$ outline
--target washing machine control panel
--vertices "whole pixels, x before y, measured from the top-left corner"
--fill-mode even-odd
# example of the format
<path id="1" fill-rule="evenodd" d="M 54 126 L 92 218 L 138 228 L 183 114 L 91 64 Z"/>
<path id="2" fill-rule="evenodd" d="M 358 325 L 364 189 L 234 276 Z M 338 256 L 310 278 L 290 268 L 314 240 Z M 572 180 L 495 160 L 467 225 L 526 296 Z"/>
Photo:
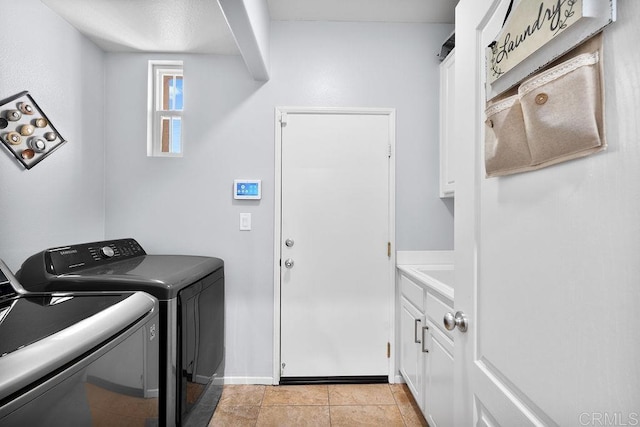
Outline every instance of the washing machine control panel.
<path id="1" fill-rule="evenodd" d="M 125 239 L 95 242 L 49 249 L 45 253 L 45 261 L 47 269 L 49 273 L 58 275 L 73 272 L 74 270 L 83 269 L 141 256 L 147 254 L 135 239 L 129 238 Z"/>

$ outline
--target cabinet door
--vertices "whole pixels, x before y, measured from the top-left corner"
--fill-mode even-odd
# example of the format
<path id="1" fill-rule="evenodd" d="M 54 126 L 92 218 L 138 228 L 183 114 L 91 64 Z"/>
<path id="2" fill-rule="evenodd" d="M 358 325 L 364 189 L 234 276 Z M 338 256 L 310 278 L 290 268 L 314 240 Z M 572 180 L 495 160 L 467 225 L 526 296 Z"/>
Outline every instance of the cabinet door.
<path id="1" fill-rule="evenodd" d="M 423 392 L 424 388 L 423 381 L 423 377 L 422 336 L 421 332 L 424 321 L 424 315 L 403 297 L 401 297 L 400 312 L 401 345 L 400 352 L 400 371 L 420 408 L 424 408 Z"/>
<path id="2" fill-rule="evenodd" d="M 430 321 L 426 321 L 427 331 L 425 335 L 427 350 L 428 348 L 427 364 L 425 372 L 425 388 L 424 399 L 425 405 L 424 412 L 429 426 L 434 427 L 454 426 L 453 415 L 453 379 L 454 370 L 453 347 L 453 342 L 445 335 Z"/>
<path id="3" fill-rule="evenodd" d="M 453 50 L 440 65 L 440 174 L 440 197 L 453 197 L 455 189 L 455 179 L 454 172 L 455 168 L 453 155 L 454 151 L 453 147 L 454 141 L 455 122 L 454 107 L 455 81 L 455 50 Z"/>

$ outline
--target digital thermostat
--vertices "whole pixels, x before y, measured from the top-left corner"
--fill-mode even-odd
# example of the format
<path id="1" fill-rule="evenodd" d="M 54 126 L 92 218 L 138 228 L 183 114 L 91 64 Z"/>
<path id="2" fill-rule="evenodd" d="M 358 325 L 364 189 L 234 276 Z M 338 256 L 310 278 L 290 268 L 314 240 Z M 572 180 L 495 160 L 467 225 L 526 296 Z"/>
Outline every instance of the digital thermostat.
<path id="1" fill-rule="evenodd" d="M 261 199 L 261 180 L 246 180 L 238 179 L 234 181 L 234 199 Z"/>

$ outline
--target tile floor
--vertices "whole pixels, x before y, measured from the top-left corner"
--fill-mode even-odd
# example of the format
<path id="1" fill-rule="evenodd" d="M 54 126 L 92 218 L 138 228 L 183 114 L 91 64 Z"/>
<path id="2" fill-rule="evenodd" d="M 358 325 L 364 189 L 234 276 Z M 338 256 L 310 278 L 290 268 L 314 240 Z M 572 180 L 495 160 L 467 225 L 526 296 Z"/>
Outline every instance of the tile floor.
<path id="1" fill-rule="evenodd" d="M 408 426 L 428 426 L 405 384 L 364 384 L 362 385 L 304 385 L 282 386 L 240 385 L 228 385 L 224 387 L 222 396 L 209 426 L 231 426 L 235 427 L 250 426 L 294 426 L 298 427 L 307 426 Z"/>

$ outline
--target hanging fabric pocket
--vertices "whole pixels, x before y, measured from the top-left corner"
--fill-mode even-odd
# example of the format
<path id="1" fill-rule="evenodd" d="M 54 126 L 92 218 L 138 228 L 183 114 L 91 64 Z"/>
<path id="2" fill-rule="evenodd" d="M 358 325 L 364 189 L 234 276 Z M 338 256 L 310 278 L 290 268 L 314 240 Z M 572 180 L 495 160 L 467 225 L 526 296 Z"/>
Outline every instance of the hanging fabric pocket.
<path id="1" fill-rule="evenodd" d="M 534 170 L 597 152 L 606 148 L 604 125 L 604 95 L 601 54 L 602 50 L 602 35 L 597 35 L 547 68 L 521 83 L 518 87 L 487 103 L 485 129 L 485 168 L 487 177 L 499 176 Z"/>
<path id="2" fill-rule="evenodd" d="M 579 55 L 523 82 L 517 91 L 523 110 L 525 128 L 532 159 L 532 165 L 541 167 L 589 154 L 604 148 L 604 136 L 601 132 L 602 126 L 602 106 L 599 69 L 599 55 L 597 51 L 592 53 Z"/>
<path id="3" fill-rule="evenodd" d="M 485 112 L 487 119 L 485 123 L 485 164 L 487 176 L 496 176 L 519 172 L 524 168 L 528 168 L 531 164 L 531 156 L 526 135 L 523 115 L 518 95 L 514 95 L 490 105 Z"/>

